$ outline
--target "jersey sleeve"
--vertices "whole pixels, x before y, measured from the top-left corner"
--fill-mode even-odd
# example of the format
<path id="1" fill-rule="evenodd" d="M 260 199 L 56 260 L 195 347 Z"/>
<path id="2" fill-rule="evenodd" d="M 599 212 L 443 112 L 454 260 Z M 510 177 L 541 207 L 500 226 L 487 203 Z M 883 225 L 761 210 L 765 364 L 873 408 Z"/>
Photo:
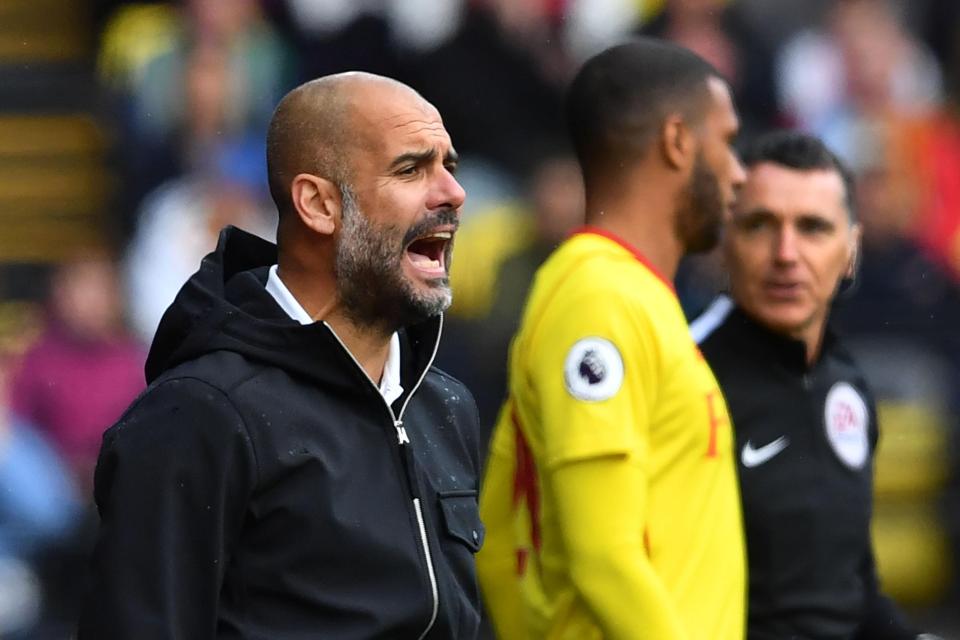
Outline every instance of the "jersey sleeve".
<path id="1" fill-rule="evenodd" d="M 558 300 L 532 336 L 528 357 L 528 380 L 539 407 L 546 466 L 551 469 L 563 463 L 615 454 L 629 454 L 645 457 L 650 414 L 658 377 L 657 355 L 654 326 L 639 305 L 634 303 L 621 291 L 612 288 L 608 293 L 593 291 L 591 295 L 571 296 Z"/>
<path id="2" fill-rule="evenodd" d="M 620 456 L 609 456 L 564 464 L 550 473 L 549 480 L 556 499 L 560 534 L 567 552 L 571 580 L 602 630 L 604 639 L 646 638 L 652 640 L 682 640 L 688 637 L 673 600 L 649 560 L 643 539 L 645 527 L 644 508 L 647 479 L 637 460 Z"/>

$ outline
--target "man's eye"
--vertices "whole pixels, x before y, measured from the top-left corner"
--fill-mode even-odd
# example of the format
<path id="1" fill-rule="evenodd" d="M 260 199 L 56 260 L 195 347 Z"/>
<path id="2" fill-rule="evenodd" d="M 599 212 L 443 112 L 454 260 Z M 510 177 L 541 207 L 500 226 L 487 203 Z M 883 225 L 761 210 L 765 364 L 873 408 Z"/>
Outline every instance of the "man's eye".
<path id="1" fill-rule="evenodd" d="M 832 230 L 833 226 L 828 222 L 820 220 L 805 220 L 798 223 L 798 228 L 802 233 L 809 234 L 813 234 L 826 233 Z"/>
<path id="2" fill-rule="evenodd" d="M 402 175 L 409 176 L 416 174 L 418 167 L 416 165 L 400 168 L 397 172 L 398 175 Z"/>
<path id="3" fill-rule="evenodd" d="M 738 227 L 743 230 L 749 232 L 758 231 L 769 226 L 769 221 L 764 218 L 747 218 L 739 222 Z"/>
<path id="4" fill-rule="evenodd" d="M 446 170 L 452 175 L 456 175 L 458 167 L 459 166 L 455 163 L 450 163 L 445 165 Z"/>

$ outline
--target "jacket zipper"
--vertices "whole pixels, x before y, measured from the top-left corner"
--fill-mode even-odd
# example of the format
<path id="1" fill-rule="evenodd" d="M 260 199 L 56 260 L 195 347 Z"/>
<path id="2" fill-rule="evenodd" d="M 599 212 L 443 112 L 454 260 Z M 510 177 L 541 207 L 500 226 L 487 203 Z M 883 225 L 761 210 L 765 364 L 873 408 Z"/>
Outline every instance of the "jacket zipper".
<path id="1" fill-rule="evenodd" d="M 323 323 L 375 390 L 389 414 L 396 432 L 402 462 L 406 472 L 408 485 L 413 496 L 412 501 L 418 525 L 422 549 L 427 566 L 432 598 L 432 610 L 430 620 L 417 640 L 423 640 L 435 624 L 439 608 L 439 598 L 437 581 L 420 500 L 413 468 L 413 456 L 409 447 L 410 439 L 403 425 L 402 419 L 409 402 L 424 380 L 436 356 L 443 328 L 443 315 L 440 314 L 438 332 L 431 355 L 419 378 L 408 394 L 398 414 L 394 414 L 392 407 L 380 393 L 379 387 L 370 377 L 329 324 Z"/>

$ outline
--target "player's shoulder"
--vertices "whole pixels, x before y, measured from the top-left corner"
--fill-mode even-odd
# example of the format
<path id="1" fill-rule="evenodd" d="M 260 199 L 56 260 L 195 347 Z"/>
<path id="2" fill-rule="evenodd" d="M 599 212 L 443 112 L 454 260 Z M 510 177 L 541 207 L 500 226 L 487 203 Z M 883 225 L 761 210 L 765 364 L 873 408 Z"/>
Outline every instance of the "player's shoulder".
<path id="1" fill-rule="evenodd" d="M 672 295 L 670 283 L 662 282 L 651 270 L 620 244 L 603 236 L 591 233 L 579 233 L 568 238 L 550 257 L 538 273 L 534 286 L 535 298 L 537 293 L 543 302 L 554 298 L 567 300 L 577 304 L 589 304 L 589 310 L 639 302 L 647 304 L 656 303 L 660 298 L 669 299 Z"/>

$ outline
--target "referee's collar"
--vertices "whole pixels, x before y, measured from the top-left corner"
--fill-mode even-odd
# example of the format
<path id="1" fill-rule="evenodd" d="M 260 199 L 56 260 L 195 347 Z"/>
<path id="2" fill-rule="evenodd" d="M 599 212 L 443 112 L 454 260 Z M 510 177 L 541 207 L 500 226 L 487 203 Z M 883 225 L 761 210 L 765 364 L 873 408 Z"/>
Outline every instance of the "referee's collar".
<path id="1" fill-rule="evenodd" d="M 735 304 L 725 323 L 746 349 L 766 354 L 774 353 L 783 364 L 792 368 L 798 368 L 804 371 L 814 369 L 835 344 L 837 337 L 828 318 L 818 356 L 812 363 L 807 364 L 805 342 L 772 330 L 745 312 L 740 306 Z"/>

